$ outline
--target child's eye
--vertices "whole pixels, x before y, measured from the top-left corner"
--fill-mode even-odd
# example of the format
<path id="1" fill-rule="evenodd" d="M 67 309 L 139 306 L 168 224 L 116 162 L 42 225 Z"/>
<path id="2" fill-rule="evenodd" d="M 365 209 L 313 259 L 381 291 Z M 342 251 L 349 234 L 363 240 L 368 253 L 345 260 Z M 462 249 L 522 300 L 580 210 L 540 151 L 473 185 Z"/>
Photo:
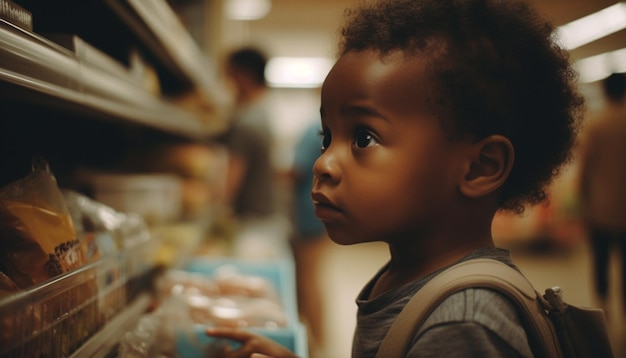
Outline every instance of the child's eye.
<path id="1" fill-rule="evenodd" d="M 320 134 L 321 138 L 322 136 L 322 141 L 321 150 L 323 151 L 327 149 L 330 146 L 331 142 L 331 136 L 329 132 L 325 131 L 321 131 Z"/>
<path id="2" fill-rule="evenodd" d="M 355 133 L 355 145 L 359 148 L 365 148 L 370 146 L 376 144 L 376 140 L 375 139 L 370 132 L 366 129 L 357 129 Z"/>

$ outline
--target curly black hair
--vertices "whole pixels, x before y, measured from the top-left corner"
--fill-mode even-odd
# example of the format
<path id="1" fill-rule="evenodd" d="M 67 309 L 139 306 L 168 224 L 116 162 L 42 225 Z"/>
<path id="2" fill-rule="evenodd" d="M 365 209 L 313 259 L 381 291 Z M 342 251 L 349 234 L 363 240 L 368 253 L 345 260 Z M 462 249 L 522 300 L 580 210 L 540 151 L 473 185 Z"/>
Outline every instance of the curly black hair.
<path id="1" fill-rule="evenodd" d="M 478 140 L 494 134 L 505 135 L 512 143 L 515 150 L 515 162 L 508 179 L 502 188 L 500 209 L 521 213 L 525 207 L 547 201 L 546 187 L 571 158 L 571 149 L 576 140 L 584 110 L 584 99 L 576 90 L 577 75 L 570 66 L 568 53 L 559 46 L 554 36 L 554 26 L 527 3 L 510 0 L 383 0 L 365 2 L 358 7 L 346 11 L 338 55 L 351 51 L 372 50 L 384 55 L 399 51 L 407 56 L 419 56 L 428 59 L 430 75 L 436 90 L 431 102 L 445 129 L 455 138 L 471 135 Z"/>

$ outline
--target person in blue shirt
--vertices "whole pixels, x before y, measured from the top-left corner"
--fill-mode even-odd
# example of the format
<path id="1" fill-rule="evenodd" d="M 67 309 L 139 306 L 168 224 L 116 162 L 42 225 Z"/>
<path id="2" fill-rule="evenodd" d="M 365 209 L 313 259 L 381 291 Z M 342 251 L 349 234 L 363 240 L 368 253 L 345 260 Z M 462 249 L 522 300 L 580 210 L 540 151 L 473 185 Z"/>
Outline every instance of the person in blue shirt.
<path id="1" fill-rule="evenodd" d="M 293 197 L 293 233 L 291 244 L 293 249 L 296 272 L 298 305 L 309 332 L 309 345 L 312 358 L 317 355 L 324 356 L 324 336 L 323 332 L 324 324 L 325 304 L 319 280 L 320 272 L 324 251 L 329 242 L 324 226 L 315 213 L 315 207 L 311 199 L 311 191 L 314 179 L 313 165 L 321 153 L 321 128 L 319 119 L 314 121 L 305 128 L 294 150 L 294 159 L 292 167 Z"/>

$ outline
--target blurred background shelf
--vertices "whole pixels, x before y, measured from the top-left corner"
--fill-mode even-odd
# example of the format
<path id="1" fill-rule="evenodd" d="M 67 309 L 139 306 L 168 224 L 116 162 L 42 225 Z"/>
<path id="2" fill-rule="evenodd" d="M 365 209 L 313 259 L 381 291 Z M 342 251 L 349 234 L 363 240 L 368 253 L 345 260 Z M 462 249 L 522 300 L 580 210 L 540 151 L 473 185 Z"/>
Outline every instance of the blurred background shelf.
<path id="1" fill-rule="evenodd" d="M 204 139 L 210 134 L 197 115 L 153 95 L 132 82 L 115 77 L 93 65 L 81 61 L 70 51 L 53 42 L 35 34 L 20 30 L 0 19 L 0 76 L 3 92 L 14 99 L 32 103 L 38 102 L 76 113 L 86 113 L 103 118 L 128 121 L 194 139 Z"/>
<path id="2" fill-rule="evenodd" d="M 228 121 L 225 115 L 226 92 L 216 76 L 214 65 L 190 36 L 167 1 L 106 0 L 89 2 L 72 0 L 49 2 L 30 0 L 14 0 L 15 4 L 32 15 L 32 26 L 20 26 L 0 19 L 0 106 L 4 109 L 0 125 L 0 150 L 11 155 L 0 156 L 0 164 L 4 169 L 0 177 L 0 186 L 24 176 L 29 170 L 30 157 L 36 153 L 47 159 L 62 185 L 71 185 L 72 175 L 78 168 L 85 167 L 98 170 L 121 170 L 120 165 L 127 164 L 129 157 L 138 158 L 164 145 L 186 143 L 209 144 L 227 128 Z"/>
<path id="3" fill-rule="evenodd" d="M 0 188 L 24 177 L 31 171 L 31 157 L 35 154 L 46 159 L 60 187 L 86 193 L 79 174 L 84 172 L 155 175 L 157 171 L 185 181 L 192 179 L 207 185 L 205 178 L 191 178 L 170 167 L 165 168 L 154 161 L 155 153 L 161 153 L 159 160 L 163 163 L 169 148 L 189 147 L 202 154 L 202 164 L 209 162 L 207 149 L 226 128 L 224 90 L 215 76 L 213 65 L 188 34 L 167 1 L 101 0 L 97 1 L 61 0 L 57 1 L 15 0 L 0 4 L 15 4 L 32 16 L 32 26 L 6 21 L 0 17 L 0 138 Z M 153 239 L 159 242 L 154 251 L 146 252 L 126 248 L 116 256 L 105 258 L 40 284 L 0 298 L 0 356 L 21 357 L 44 356 L 105 357 L 114 352 L 122 337 L 153 304 L 152 281 L 165 264 L 175 265 L 185 258 L 203 236 L 206 225 L 189 220 L 174 230 L 165 226 L 150 228 Z M 202 166 L 200 174 L 218 177 L 224 174 Z M 211 217 L 200 217 L 204 212 L 198 213 L 199 221 L 210 222 Z M 167 246 L 176 240 L 180 244 Z"/>
<path id="4" fill-rule="evenodd" d="M 181 81 L 188 81 L 194 86 L 199 89 L 203 96 L 214 98 L 219 95 L 219 89 L 215 84 L 214 73 L 207 65 L 211 61 L 200 49 L 176 15 L 172 12 L 167 3 L 163 1 L 121 0 L 107 0 L 107 5 L 112 8 L 141 41 L 159 60 L 172 73 L 177 75 Z"/>

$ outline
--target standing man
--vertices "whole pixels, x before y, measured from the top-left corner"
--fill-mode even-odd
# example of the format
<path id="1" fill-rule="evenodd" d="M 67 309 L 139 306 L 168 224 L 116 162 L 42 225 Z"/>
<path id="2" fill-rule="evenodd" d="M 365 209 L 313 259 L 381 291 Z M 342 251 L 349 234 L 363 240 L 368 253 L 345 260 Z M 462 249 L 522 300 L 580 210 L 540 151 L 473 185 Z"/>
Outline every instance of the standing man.
<path id="1" fill-rule="evenodd" d="M 232 126 L 224 139 L 229 152 L 229 160 L 226 189 L 226 197 L 239 224 L 239 233 L 235 241 L 235 255 L 276 256 L 276 250 L 285 251 L 286 242 L 284 225 L 278 211 L 275 173 L 272 161 L 272 149 L 274 142 L 270 119 L 271 118 L 268 97 L 268 89 L 265 77 L 266 56 L 257 48 L 247 47 L 230 52 L 226 60 L 225 74 L 232 82 L 234 88 L 235 106 L 233 113 Z"/>

